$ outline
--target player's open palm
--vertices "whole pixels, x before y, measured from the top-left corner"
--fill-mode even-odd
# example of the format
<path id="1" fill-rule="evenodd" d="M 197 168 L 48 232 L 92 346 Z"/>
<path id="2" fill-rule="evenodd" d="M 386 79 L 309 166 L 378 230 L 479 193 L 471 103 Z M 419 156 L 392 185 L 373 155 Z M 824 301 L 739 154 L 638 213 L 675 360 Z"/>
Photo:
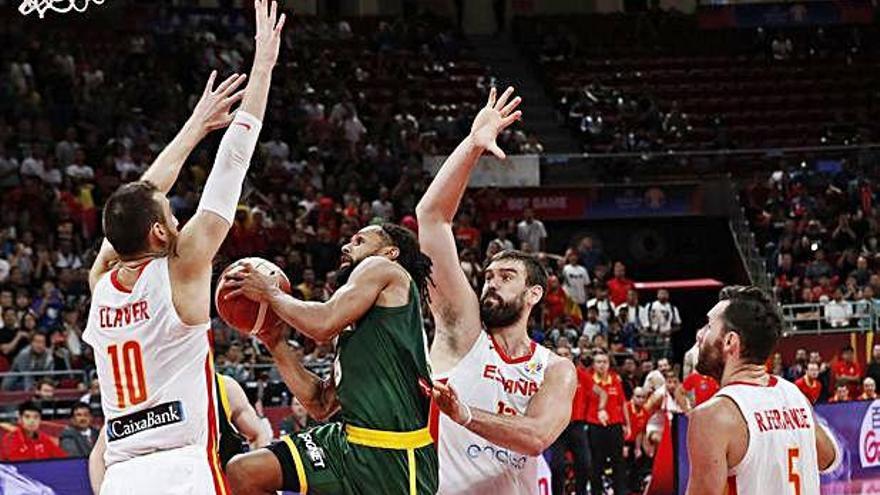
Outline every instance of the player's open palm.
<path id="1" fill-rule="evenodd" d="M 476 145 L 486 149 L 500 159 L 505 159 L 506 155 L 496 142 L 497 136 L 505 129 L 521 118 L 523 112 L 515 110 L 523 100 L 518 96 L 510 100 L 514 92 L 514 87 L 508 87 L 499 99 L 497 95 L 497 89 L 493 87 L 490 92 L 486 106 L 477 114 L 471 128 L 471 137 Z"/>
<path id="2" fill-rule="evenodd" d="M 277 60 L 279 54 L 281 35 L 286 17 L 285 13 L 278 16 L 278 10 L 277 1 L 272 1 L 270 6 L 268 0 L 255 0 L 256 30 L 256 34 L 255 65 L 259 64 L 264 66 L 273 67 Z"/>
<path id="3" fill-rule="evenodd" d="M 234 115 L 231 111 L 232 105 L 241 100 L 244 94 L 244 90 L 236 91 L 247 77 L 243 74 L 234 74 L 219 84 L 216 89 L 213 87 L 218 71 L 212 71 L 201 97 L 193 110 L 191 119 L 206 134 L 218 129 L 226 127 L 232 122 Z"/>
<path id="4" fill-rule="evenodd" d="M 257 302 L 268 302 L 275 293 L 279 290 L 277 280 L 256 270 L 250 263 L 244 263 L 241 268 L 233 272 L 227 273 L 223 281 L 224 287 L 234 289 L 225 295 L 225 299 L 231 299 L 236 297 L 243 296 Z"/>

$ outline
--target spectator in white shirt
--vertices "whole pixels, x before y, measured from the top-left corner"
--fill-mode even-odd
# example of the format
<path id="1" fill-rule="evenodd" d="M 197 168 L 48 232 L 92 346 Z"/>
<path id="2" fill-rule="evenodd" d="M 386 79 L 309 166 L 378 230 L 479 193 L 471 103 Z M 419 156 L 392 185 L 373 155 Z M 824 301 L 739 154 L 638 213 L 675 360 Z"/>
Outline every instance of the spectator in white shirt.
<path id="1" fill-rule="evenodd" d="M 587 301 L 587 307 L 593 306 L 597 308 L 599 321 L 600 320 L 607 325 L 609 320 L 614 314 L 613 306 L 608 297 L 608 292 L 607 288 L 603 286 L 598 286 L 595 291 L 595 297 Z"/>
<path id="2" fill-rule="evenodd" d="M 44 162 L 45 152 L 42 146 L 35 146 L 30 156 L 24 159 L 21 163 L 20 173 L 22 177 L 34 177 L 42 179 L 45 171 Z"/>
<path id="3" fill-rule="evenodd" d="M 599 312 L 597 308 L 588 304 L 587 313 L 583 329 L 583 335 L 587 336 L 591 341 L 595 336 L 600 334 L 602 335 L 607 334 L 607 324 L 599 318 Z"/>
<path id="4" fill-rule="evenodd" d="M 827 303 L 824 308 L 824 313 L 826 321 L 834 328 L 840 328 L 849 326 L 850 320 L 853 315 L 852 304 L 844 300 L 842 291 L 838 288 L 834 292 L 832 301 Z"/>
<path id="5" fill-rule="evenodd" d="M 627 322 L 635 325 L 637 329 L 641 332 L 647 323 L 648 318 L 646 308 L 639 304 L 638 290 L 633 289 L 628 290 L 626 301 L 615 308 L 616 314 L 619 314 L 622 308 L 627 308 Z"/>
<path id="6" fill-rule="evenodd" d="M 541 252 L 545 251 L 545 240 L 547 237 L 547 232 L 542 222 L 534 218 L 534 210 L 527 207 L 524 211 L 524 219 L 517 226 L 517 237 L 521 243 L 527 243 L 537 252 Z"/>
<path id="7" fill-rule="evenodd" d="M 646 327 L 647 332 L 654 337 L 659 339 L 658 343 L 663 342 L 668 343 L 670 335 L 681 327 L 681 319 L 678 310 L 669 300 L 669 292 L 665 289 L 660 289 L 657 293 L 657 300 L 647 305 L 646 310 L 648 321 Z"/>
<path id="8" fill-rule="evenodd" d="M 73 252 L 71 240 L 64 240 L 59 243 L 59 249 L 56 256 L 55 267 L 61 269 L 73 269 L 75 270 L 83 267 L 83 262 L 79 255 Z"/>
<path id="9" fill-rule="evenodd" d="M 281 139 L 281 129 L 275 128 L 272 132 L 272 139 L 262 144 L 263 152 L 270 158 L 278 158 L 285 161 L 290 157 L 290 149 L 288 144 Z"/>
<path id="10" fill-rule="evenodd" d="M 502 250 L 514 250 L 515 246 L 513 242 L 508 238 L 508 230 L 505 226 L 501 225 L 496 229 L 496 238 L 492 241 L 497 242 L 501 245 Z"/>
<path id="11" fill-rule="evenodd" d="M 57 162 L 54 156 L 50 155 L 45 157 L 44 168 L 41 179 L 44 183 L 56 187 L 61 185 L 63 177 L 61 172 L 57 166 Z"/>
<path id="12" fill-rule="evenodd" d="M 567 295 L 573 302 L 581 307 L 582 313 L 585 313 L 588 294 L 588 289 L 590 285 L 590 279 L 586 268 L 579 264 L 579 257 L 577 252 L 573 249 L 568 249 L 565 256 L 566 263 L 562 270 L 563 280 L 563 288 Z"/>
<path id="13" fill-rule="evenodd" d="M 65 167 L 74 161 L 75 152 L 80 146 L 77 140 L 77 132 L 75 127 L 69 127 L 66 131 L 64 140 L 58 142 L 55 148 L 55 156 L 61 167 Z"/>
<path id="14" fill-rule="evenodd" d="M 74 153 L 74 158 L 71 164 L 66 167 L 65 174 L 72 179 L 79 181 L 86 181 L 94 178 L 94 171 L 92 167 L 85 164 L 86 156 L 84 150 L 79 147 Z"/>
<path id="15" fill-rule="evenodd" d="M 383 186 L 380 190 L 378 199 L 374 200 L 371 205 L 373 215 L 379 217 L 380 217 L 386 221 L 391 221 L 394 215 L 394 207 L 390 200 L 390 192 L 388 188 Z"/>

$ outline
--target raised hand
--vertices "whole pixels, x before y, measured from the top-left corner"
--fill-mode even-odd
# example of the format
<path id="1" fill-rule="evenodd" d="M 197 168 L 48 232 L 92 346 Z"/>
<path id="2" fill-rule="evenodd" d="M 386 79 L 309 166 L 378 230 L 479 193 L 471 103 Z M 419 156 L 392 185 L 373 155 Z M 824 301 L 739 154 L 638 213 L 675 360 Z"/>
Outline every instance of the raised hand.
<path id="1" fill-rule="evenodd" d="M 277 280 L 254 269 L 250 263 L 244 263 L 240 268 L 233 270 L 226 274 L 222 282 L 225 288 L 231 288 L 232 290 L 224 296 L 224 300 L 242 296 L 257 302 L 268 302 L 279 289 Z"/>
<path id="2" fill-rule="evenodd" d="M 254 4 L 256 13 L 256 35 L 255 66 L 260 65 L 270 67 L 274 67 L 278 57 L 279 53 L 281 34 L 286 18 L 286 14 L 281 14 L 280 19 L 277 14 L 277 1 L 272 1 L 270 6 L 268 0 L 255 0 Z"/>
<path id="3" fill-rule="evenodd" d="M 460 401 L 456 392 L 451 385 L 438 382 L 433 382 L 432 397 L 440 410 L 454 421 L 460 424 L 468 419 L 468 414 L 465 407 Z"/>
<path id="4" fill-rule="evenodd" d="M 508 87 L 499 99 L 497 97 L 497 90 L 493 87 L 490 92 L 486 106 L 476 115 L 471 130 L 471 137 L 475 145 L 487 150 L 500 159 L 505 159 L 506 155 L 497 144 L 496 140 L 498 135 L 505 129 L 521 118 L 523 112 L 515 111 L 523 99 L 518 96 L 510 100 L 514 92 L 514 87 Z"/>
<path id="5" fill-rule="evenodd" d="M 232 122 L 234 114 L 230 112 L 232 105 L 241 100 L 244 94 L 244 90 L 234 92 L 244 82 L 247 76 L 243 74 L 234 74 L 219 84 L 217 88 L 213 88 L 218 71 L 212 71 L 201 97 L 193 110 L 190 121 L 200 129 L 203 135 L 218 129 L 226 127 Z"/>

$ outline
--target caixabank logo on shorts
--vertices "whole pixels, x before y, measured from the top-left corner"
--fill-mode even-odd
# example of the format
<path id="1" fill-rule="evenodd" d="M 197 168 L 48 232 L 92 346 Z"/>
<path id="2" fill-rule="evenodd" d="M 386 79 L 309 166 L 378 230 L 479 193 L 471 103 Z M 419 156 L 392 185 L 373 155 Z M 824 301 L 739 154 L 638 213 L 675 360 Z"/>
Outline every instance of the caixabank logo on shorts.
<path id="1" fill-rule="evenodd" d="M 880 400 L 875 400 L 867 409 L 862 421 L 859 439 L 859 455 L 862 468 L 880 466 Z"/>

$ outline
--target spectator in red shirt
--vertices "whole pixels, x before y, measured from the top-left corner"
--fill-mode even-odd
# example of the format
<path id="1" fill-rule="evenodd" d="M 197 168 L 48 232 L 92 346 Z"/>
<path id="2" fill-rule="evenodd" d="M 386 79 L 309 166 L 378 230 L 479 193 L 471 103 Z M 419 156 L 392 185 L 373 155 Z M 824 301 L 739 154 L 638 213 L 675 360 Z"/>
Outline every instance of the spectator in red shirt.
<path id="1" fill-rule="evenodd" d="M 814 362 L 808 362 L 805 375 L 795 381 L 795 385 L 800 389 L 809 400 L 811 404 L 815 404 L 817 402 L 822 391 L 822 384 L 818 377 L 820 369 L 818 363 Z"/>
<path id="2" fill-rule="evenodd" d="M 591 387 L 588 395 L 586 420 L 589 425 L 588 434 L 592 460 L 590 483 L 592 487 L 602 487 L 602 477 L 606 467 L 607 459 L 611 459 L 612 476 L 614 493 L 626 494 L 626 465 L 623 458 L 625 416 L 624 409 L 625 396 L 621 379 L 617 373 L 609 369 L 610 363 L 609 355 L 603 349 L 597 349 L 594 353 L 590 383 Z M 598 490 L 590 489 L 594 492 L 601 492 L 601 488 Z"/>
<path id="3" fill-rule="evenodd" d="M 689 396 L 690 401 L 695 407 L 710 399 L 719 389 L 719 385 L 716 380 L 708 376 L 693 372 L 682 382 L 682 386 Z"/>
<path id="4" fill-rule="evenodd" d="M 57 440 L 39 431 L 41 420 L 41 411 L 33 402 L 27 401 L 19 406 L 18 428 L 4 436 L 0 448 L 0 460 L 12 462 L 58 458 L 68 457 L 66 452 L 57 444 Z"/>
<path id="5" fill-rule="evenodd" d="M 828 402 L 831 403 L 846 402 L 850 400 L 849 389 L 846 383 L 842 382 L 838 382 L 834 396 Z"/>
<path id="6" fill-rule="evenodd" d="M 551 275 L 547 280 L 547 291 L 544 298 L 544 322 L 546 328 L 550 328 L 557 319 L 563 317 L 565 314 L 566 301 L 567 297 L 557 277 Z"/>
<path id="7" fill-rule="evenodd" d="M 876 383 L 874 379 L 870 377 L 866 377 L 862 383 L 862 394 L 858 398 L 858 400 L 877 400 Z"/>
<path id="8" fill-rule="evenodd" d="M 847 386 L 849 393 L 849 397 L 857 397 L 859 394 L 859 385 L 861 381 L 862 371 L 861 367 L 855 360 L 854 350 L 852 346 L 848 345 L 842 349 L 838 360 L 832 367 L 833 381 L 838 384 L 842 383 Z"/>
<path id="9" fill-rule="evenodd" d="M 625 438 L 625 456 L 628 472 L 629 493 L 641 493 L 641 482 L 650 471 L 650 458 L 644 453 L 644 440 L 647 422 L 651 414 L 645 407 L 648 395 L 647 391 L 642 387 L 635 387 L 632 392 L 632 398 L 625 405 L 625 412 L 628 423 L 627 434 Z"/>
<path id="10" fill-rule="evenodd" d="M 458 224 L 455 229 L 455 237 L 458 244 L 463 248 L 480 250 L 481 235 L 479 230 L 471 225 L 471 216 L 465 213 L 459 214 Z"/>
<path id="11" fill-rule="evenodd" d="M 609 298 L 613 305 L 616 307 L 626 301 L 627 297 L 628 291 L 635 288 L 634 282 L 626 278 L 626 266 L 620 261 L 614 263 L 614 278 L 608 281 L 607 285 L 609 293 Z"/>
<path id="12" fill-rule="evenodd" d="M 570 423 L 551 446 L 551 455 L 552 491 L 554 495 L 562 495 L 565 491 L 565 457 L 566 451 L 571 451 L 574 463 L 576 493 L 585 494 L 589 471 L 590 459 L 587 441 L 587 425 L 586 420 L 587 402 L 589 391 L 592 385 L 592 378 L 588 368 L 589 360 L 589 355 L 582 355 L 576 367 L 578 383 L 573 401 L 571 418 Z M 570 360 L 572 356 L 571 348 L 561 346 L 556 349 L 557 355 Z"/>

